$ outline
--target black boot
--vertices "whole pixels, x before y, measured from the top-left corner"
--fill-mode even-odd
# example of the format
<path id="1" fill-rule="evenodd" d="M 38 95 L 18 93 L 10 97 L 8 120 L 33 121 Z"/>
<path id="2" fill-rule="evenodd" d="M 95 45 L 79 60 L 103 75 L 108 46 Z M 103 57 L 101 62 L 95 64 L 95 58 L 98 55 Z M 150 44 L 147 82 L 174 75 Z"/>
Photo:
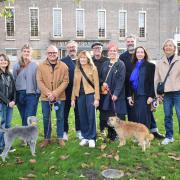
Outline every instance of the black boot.
<path id="1" fill-rule="evenodd" d="M 164 139 L 166 137 L 164 135 L 159 133 L 160 132 L 152 132 L 152 134 L 153 134 L 155 138 L 160 139 Z"/>

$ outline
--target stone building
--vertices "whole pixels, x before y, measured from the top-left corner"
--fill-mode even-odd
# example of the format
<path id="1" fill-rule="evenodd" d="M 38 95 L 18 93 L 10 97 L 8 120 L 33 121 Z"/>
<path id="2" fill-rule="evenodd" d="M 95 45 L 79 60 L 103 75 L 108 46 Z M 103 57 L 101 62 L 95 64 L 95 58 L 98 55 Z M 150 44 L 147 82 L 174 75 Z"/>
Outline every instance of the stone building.
<path id="1" fill-rule="evenodd" d="M 177 49 L 180 53 L 180 0 L 95 0 L 81 0 L 79 4 L 73 0 L 15 0 L 14 4 L 11 3 L 7 5 L 6 10 L 12 15 L 8 17 L 0 17 L 0 52 L 5 52 L 10 57 L 11 61 L 15 61 L 18 57 L 18 55 L 23 44 L 27 43 L 31 44 L 33 51 L 32 55 L 34 60 L 42 60 L 45 56 L 45 50 L 49 44 L 55 44 L 58 48 L 61 56 L 65 56 L 65 47 L 68 40 L 76 40 L 79 45 L 79 50 L 86 49 L 90 50 L 91 44 L 96 41 L 101 41 L 104 45 L 106 51 L 106 46 L 109 41 L 114 41 L 118 43 L 120 53 L 125 50 L 124 40 L 126 35 L 133 34 L 137 37 L 137 45 L 143 45 L 148 51 L 152 60 L 156 60 L 160 58 L 162 52 L 161 47 L 164 40 L 168 38 L 173 38 L 177 43 Z M 0 1 L 0 6 L 4 6 L 4 3 Z"/>

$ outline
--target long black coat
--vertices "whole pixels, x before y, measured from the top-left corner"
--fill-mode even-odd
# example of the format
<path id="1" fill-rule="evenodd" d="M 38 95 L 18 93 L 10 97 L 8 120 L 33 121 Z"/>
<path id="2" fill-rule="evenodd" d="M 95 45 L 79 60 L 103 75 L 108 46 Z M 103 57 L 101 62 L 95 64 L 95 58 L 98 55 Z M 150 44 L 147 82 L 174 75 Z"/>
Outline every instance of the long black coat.
<path id="1" fill-rule="evenodd" d="M 111 70 L 107 79 L 106 81 L 106 79 L 110 66 L 110 61 L 107 61 L 103 64 L 100 76 L 100 84 L 104 84 L 102 83 L 105 82 L 108 84 L 110 91 L 111 92 L 104 96 L 104 100 L 102 105 L 102 109 L 105 110 L 106 110 L 119 114 L 126 114 L 127 110 L 126 110 L 125 91 L 125 86 L 124 81 L 125 83 L 125 77 L 126 71 L 124 63 L 122 61 L 118 60 L 114 65 Z M 110 95 L 114 95 L 118 97 L 118 98 L 115 102 L 115 108 L 112 100 L 112 96 Z"/>
<path id="2" fill-rule="evenodd" d="M 144 92 L 147 97 L 153 97 L 151 98 L 155 97 L 154 84 L 154 80 L 155 66 L 154 64 L 147 61 L 145 61 L 140 68 L 139 72 L 140 74 L 139 73 L 139 78 L 142 78 L 141 71 L 141 69 L 144 69 L 143 80 L 144 78 Z M 131 94 L 128 94 L 128 96 L 132 96 L 134 92 L 133 91 L 131 86 L 129 82 L 129 88 L 128 86 L 129 90 L 127 91 Z"/>

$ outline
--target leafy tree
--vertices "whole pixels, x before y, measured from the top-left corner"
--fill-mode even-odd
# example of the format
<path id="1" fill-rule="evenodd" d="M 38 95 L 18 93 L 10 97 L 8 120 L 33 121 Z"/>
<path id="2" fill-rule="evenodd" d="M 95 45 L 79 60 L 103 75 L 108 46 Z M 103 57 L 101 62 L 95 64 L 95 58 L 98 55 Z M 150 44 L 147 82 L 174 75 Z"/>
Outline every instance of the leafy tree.
<path id="1" fill-rule="evenodd" d="M 0 17 L 5 16 L 3 17 L 8 16 L 8 17 L 11 16 L 11 13 L 9 8 L 8 7 L 9 3 L 14 3 L 15 0 L 0 0 L 0 4 L 1 2 L 0 7 Z"/>

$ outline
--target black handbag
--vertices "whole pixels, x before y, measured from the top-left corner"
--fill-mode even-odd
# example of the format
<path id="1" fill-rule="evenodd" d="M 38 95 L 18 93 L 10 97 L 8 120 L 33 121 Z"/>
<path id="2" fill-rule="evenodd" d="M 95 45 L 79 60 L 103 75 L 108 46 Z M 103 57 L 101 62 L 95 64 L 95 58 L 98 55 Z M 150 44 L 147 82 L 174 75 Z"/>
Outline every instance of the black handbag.
<path id="1" fill-rule="evenodd" d="M 163 82 L 159 82 L 157 86 L 157 94 L 161 95 L 165 93 L 164 92 L 165 83 L 167 79 L 167 77 L 168 77 L 170 72 L 172 68 L 175 63 L 176 62 L 172 63 L 169 69 Z"/>

